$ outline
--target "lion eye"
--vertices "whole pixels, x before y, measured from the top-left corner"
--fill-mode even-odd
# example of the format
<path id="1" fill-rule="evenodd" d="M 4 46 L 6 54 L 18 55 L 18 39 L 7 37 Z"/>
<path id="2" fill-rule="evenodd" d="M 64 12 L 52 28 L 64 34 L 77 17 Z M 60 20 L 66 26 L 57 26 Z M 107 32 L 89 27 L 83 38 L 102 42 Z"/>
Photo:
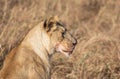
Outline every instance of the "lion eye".
<path id="1" fill-rule="evenodd" d="M 66 31 L 62 32 L 62 36 L 64 36 L 66 32 L 64 32 Z"/>

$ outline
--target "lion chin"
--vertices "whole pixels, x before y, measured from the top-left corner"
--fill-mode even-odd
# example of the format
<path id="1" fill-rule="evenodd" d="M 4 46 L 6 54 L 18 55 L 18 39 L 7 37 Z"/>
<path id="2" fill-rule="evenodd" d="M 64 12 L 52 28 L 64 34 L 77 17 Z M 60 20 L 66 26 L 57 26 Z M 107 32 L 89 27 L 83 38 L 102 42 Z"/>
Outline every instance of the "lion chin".
<path id="1" fill-rule="evenodd" d="M 6 57 L 4 61 L 3 67 L 2 68 L 0 72 L 0 79 L 49 79 L 51 78 L 50 73 L 51 69 L 50 64 L 50 56 L 54 54 L 55 50 L 56 51 L 60 52 L 64 54 L 68 57 L 72 54 L 74 47 L 75 49 L 76 41 L 74 37 L 68 32 L 64 26 L 65 25 L 62 25 L 57 16 L 53 16 L 55 17 L 51 17 L 42 22 L 41 21 L 38 25 L 31 29 L 25 37 L 21 44 L 11 50 Z"/>

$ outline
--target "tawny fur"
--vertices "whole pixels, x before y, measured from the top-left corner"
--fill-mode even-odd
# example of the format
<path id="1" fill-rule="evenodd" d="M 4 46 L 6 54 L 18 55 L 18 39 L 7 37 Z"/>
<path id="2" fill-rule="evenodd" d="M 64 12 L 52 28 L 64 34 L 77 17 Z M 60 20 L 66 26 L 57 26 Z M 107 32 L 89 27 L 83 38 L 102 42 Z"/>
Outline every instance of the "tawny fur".
<path id="1" fill-rule="evenodd" d="M 74 45 L 76 42 L 74 38 L 72 36 L 68 37 L 67 35 L 63 37 L 62 35 L 62 31 L 61 30 L 65 31 L 64 28 L 64 27 L 59 26 L 58 28 L 57 23 L 57 21 L 55 17 L 53 18 L 52 16 L 52 18 L 48 20 L 49 21 L 45 23 L 47 24 L 43 24 L 46 22 L 42 22 L 36 26 L 27 34 L 25 38 L 18 47 L 14 48 L 6 57 L 3 67 L 0 72 L 0 79 L 50 79 L 50 60 L 49 62 L 50 55 L 52 55 L 55 51 L 59 51 L 67 54 L 71 53 L 74 47 Z M 43 26 L 47 25 L 46 26 L 46 27 Z M 52 28 L 51 26 L 52 23 Z M 49 28 L 49 33 L 48 31 Z M 64 38 L 67 37 L 69 38 Z M 65 50 L 67 51 L 62 51 Z M 66 40 L 68 41 L 65 41 Z"/>

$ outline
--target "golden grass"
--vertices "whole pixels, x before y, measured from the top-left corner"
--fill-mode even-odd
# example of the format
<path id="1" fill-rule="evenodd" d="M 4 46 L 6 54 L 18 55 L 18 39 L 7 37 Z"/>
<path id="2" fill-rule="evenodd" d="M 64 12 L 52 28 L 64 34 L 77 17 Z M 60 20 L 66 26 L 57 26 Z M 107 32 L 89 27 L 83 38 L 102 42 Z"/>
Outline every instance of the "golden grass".
<path id="1" fill-rule="evenodd" d="M 63 55 L 58 53 L 53 56 L 51 60 L 52 68 L 52 79 L 120 79 L 120 8 L 120 1 L 118 0 L 43 0 L 0 0 L 0 64 L 2 69 L 2 64 L 5 56 L 11 49 L 19 44 L 25 36 L 27 32 L 39 22 L 49 16 L 55 15 L 59 15 L 61 19 L 66 26 L 66 27 L 77 39 L 78 43 L 73 53 L 70 58 L 63 57 L 65 56 Z"/>

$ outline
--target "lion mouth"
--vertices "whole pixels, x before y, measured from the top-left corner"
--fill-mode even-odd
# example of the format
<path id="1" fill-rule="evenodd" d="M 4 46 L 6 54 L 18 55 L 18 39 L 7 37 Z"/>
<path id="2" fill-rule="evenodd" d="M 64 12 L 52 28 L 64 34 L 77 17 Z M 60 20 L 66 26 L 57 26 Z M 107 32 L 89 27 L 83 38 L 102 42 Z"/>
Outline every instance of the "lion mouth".
<path id="1" fill-rule="evenodd" d="M 72 54 L 73 50 L 63 50 L 64 53 L 68 53 L 69 55 Z"/>
<path id="2" fill-rule="evenodd" d="M 62 49 L 58 49 L 60 50 L 58 51 L 62 53 L 66 55 L 65 56 L 69 57 L 72 53 L 73 51 L 73 49 L 69 50 Z"/>
<path id="3" fill-rule="evenodd" d="M 65 46 L 60 44 L 61 45 L 56 46 L 56 51 L 60 52 L 64 54 L 68 57 L 72 54 L 74 47 L 74 46 L 70 48 L 66 48 Z"/>
<path id="4" fill-rule="evenodd" d="M 63 50 L 63 52 L 72 52 L 72 50 Z"/>

